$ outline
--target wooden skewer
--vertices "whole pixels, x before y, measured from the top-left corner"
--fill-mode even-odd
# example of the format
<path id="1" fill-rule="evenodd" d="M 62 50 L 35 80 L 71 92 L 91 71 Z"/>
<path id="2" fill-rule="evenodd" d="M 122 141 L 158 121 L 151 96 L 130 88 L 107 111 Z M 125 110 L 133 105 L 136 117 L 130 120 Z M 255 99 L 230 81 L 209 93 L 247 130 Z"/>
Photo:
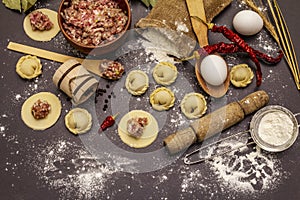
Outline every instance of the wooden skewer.
<path id="1" fill-rule="evenodd" d="M 284 33 L 286 34 L 285 37 L 286 42 L 288 47 L 288 50 L 290 58 L 290 63 L 294 68 L 296 74 L 295 79 L 296 77 L 297 85 L 298 89 L 300 90 L 300 75 L 299 68 L 296 55 L 295 53 L 294 46 L 292 42 L 291 37 L 289 32 L 285 21 L 283 17 L 282 13 L 276 0 L 274 0 L 275 7 L 279 15 L 280 24 L 284 25 L 283 26 Z"/>
<path id="2" fill-rule="evenodd" d="M 279 41 L 277 33 L 274 26 L 271 23 L 269 19 L 267 14 L 258 7 L 258 5 L 262 6 L 263 4 L 261 0 L 254 0 L 256 1 L 250 0 L 246 0 L 245 2 L 251 9 L 259 14 L 263 20 L 265 28 L 266 28 L 278 44 L 279 42 Z"/>
<path id="3" fill-rule="evenodd" d="M 273 17 L 279 37 L 279 44 L 283 50 L 286 60 L 293 74 L 296 85 L 298 90 L 300 90 L 300 75 L 299 68 L 294 48 L 289 31 L 288 30 L 286 23 L 283 17 L 282 13 L 276 0 L 273 0 L 273 5 L 271 1 L 272 0 L 267 0 L 270 10 L 271 13 Z"/>
<path id="4" fill-rule="evenodd" d="M 277 13 L 278 15 L 279 24 L 282 31 L 283 39 L 281 40 L 281 44 L 284 46 L 285 50 L 288 53 L 286 54 L 288 61 L 289 59 L 289 64 L 293 66 L 296 66 L 296 61 L 293 59 L 294 53 L 293 45 L 292 47 L 289 43 L 291 42 L 290 37 L 290 36 L 289 32 L 286 32 L 286 28 L 287 28 L 285 23 L 282 17 L 282 14 L 280 10 L 276 1 L 274 1 L 274 5 Z"/>

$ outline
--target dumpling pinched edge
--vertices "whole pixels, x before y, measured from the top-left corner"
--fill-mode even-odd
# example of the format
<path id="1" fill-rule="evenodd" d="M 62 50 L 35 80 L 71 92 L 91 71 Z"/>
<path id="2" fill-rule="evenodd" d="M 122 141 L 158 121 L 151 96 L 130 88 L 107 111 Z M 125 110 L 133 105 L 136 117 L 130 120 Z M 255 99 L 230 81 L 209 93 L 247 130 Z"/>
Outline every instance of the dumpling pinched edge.
<path id="1" fill-rule="evenodd" d="M 65 117 L 65 124 L 69 131 L 76 135 L 78 134 L 82 134 L 87 132 L 91 129 L 92 123 L 92 117 L 90 113 L 86 110 L 82 108 L 73 108 L 73 109 L 69 111 Z M 78 112 L 82 114 L 85 118 L 86 119 L 80 119 L 80 117 L 77 118 L 75 114 L 77 112 Z M 78 127 L 77 125 L 81 123 L 77 121 L 79 120 L 83 120 L 85 121 L 81 122 L 82 127 Z"/>
<path id="2" fill-rule="evenodd" d="M 157 83 L 165 86 L 170 85 L 175 82 L 175 81 L 177 77 L 178 72 L 176 66 L 169 62 L 160 62 L 154 67 L 153 72 L 152 74 L 154 79 Z"/>
<path id="3" fill-rule="evenodd" d="M 160 111 L 167 110 L 174 106 L 175 100 L 175 96 L 173 92 L 169 89 L 165 87 L 161 87 L 156 89 L 150 94 L 150 102 L 153 108 L 156 110 Z"/>
<path id="4" fill-rule="evenodd" d="M 198 93 L 188 93 L 190 94 L 186 94 L 181 102 L 180 106 L 181 110 L 187 118 L 191 119 L 195 119 L 201 117 L 206 112 L 207 108 L 207 103 L 204 96 L 202 94 Z"/>
<path id="5" fill-rule="evenodd" d="M 132 70 L 127 76 L 125 82 L 125 86 L 129 93 L 133 94 L 131 95 L 137 95 L 135 96 L 141 95 L 145 93 L 149 86 L 149 80 L 148 75 L 144 72 L 140 70 Z"/>
<path id="6" fill-rule="evenodd" d="M 42 65 L 39 59 L 35 56 L 29 55 L 24 55 L 26 56 L 22 56 L 18 61 L 16 65 L 16 71 L 19 75 L 21 77 L 25 79 L 32 79 L 38 76 L 42 73 Z M 31 74 L 29 74 L 30 70 L 29 68 L 33 69 Z M 28 72 L 25 72 L 26 71 Z"/>
<path id="7" fill-rule="evenodd" d="M 233 67 L 232 68 L 230 72 L 230 80 L 233 85 L 237 87 L 246 87 L 247 85 L 251 83 L 254 76 L 254 74 L 250 67 L 246 64 L 240 64 Z"/>

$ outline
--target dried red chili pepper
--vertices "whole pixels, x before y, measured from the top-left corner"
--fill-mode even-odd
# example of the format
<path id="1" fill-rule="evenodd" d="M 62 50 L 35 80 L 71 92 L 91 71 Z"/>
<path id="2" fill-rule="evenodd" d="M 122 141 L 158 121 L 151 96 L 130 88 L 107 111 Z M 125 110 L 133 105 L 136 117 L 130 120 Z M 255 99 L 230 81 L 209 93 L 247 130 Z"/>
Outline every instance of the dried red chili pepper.
<path id="1" fill-rule="evenodd" d="M 282 50 L 279 50 L 278 55 L 278 56 L 274 58 L 263 53 L 257 50 L 253 49 L 253 50 L 257 56 L 258 57 L 265 61 L 266 62 L 272 64 L 276 64 L 280 62 L 283 56 L 284 55 Z"/>
<path id="2" fill-rule="evenodd" d="M 203 49 L 205 52 L 209 54 L 216 53 L 234 53 L 245 52 L 239 46 L 233 43 L 227 43 L 221 42 L 216 44 L 204 46 Z M 283 54 L 282 50 L 279 50 L 278 55 L 279 56 L 275 57 L 274 58 L 261 52 L 257 50 L 252 48 L 257 57 L 265 62 L 272 64 L 277 64 L 282 59 L 283 55 Z M 199 49 L 198 51 L 201 55 L 201 52 L 200 52 L 202 49 Z"/>
<path id="3" fill-rule="evenodd" d="M 251 60 L 255 63 L 256 67 L 256 85 L 259 86 L 261 85 L 262 80 L 262 76 L 261 67 L 256 55 L 254 51 L 239 35 L 235 33 L 231 30 L 224 26 L 218 26 L 212 23 L 208 24 L 208 30 L 209 28 L 212 32 L 216 32 L 221 33 L 229 40 L 237 45 L 241 49 L 248 54 Z"/>
<path id="4" fill-rule="evenodd" d="M 107 128 L 112 126 L 113 124 L 114 126 L 115 120 L 115 119 L 117 115 L 113 115 L 115 116 L 107 116 L 100 126 L 99 132 L 106 130 Z"/>

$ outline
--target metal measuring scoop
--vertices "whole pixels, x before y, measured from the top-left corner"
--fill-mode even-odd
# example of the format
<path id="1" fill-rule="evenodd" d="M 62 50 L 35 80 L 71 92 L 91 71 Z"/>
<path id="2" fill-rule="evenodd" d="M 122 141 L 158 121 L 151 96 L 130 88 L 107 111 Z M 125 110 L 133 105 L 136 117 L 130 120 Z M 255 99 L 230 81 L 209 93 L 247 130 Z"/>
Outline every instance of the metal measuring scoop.
<path id="1" fill-rule="evenodd" d="M 255 114 L 251 120 L 249 130 L 243 131 L 232 135 L 223 139 L 217 141 L 210 144 L 197 149 L 185 155 L 184 159 L 184 163 L 190 165 L 199 163 L 203 162 L 207 160 L 211 160 L 218 156 L 224 155 L 228 153 L 241 148 L 252 144 L 256 144 L 259 147 L 269 152 L 280 152 L 285 150 L 292 146 L 298 137 L 300 125 L 298 123 L 296 118 L 300 113 L 293 114 L 291 111 L 284 107 L 277 105 L 271 105 L 263 108 L 255 113 Z M 267 141 L 260 136 L 259 131 L 259 125 L 261 125 L 263 117 L 272 112 L 279 112 L 287 117 L 291 120 L 292 124 L 292 133 L 290 138 L 282 144 L 278 145 L 274 145 L 269 141 Z M 250 132 L 250 136 L 249 137 L 250 141 L 245 144 L 240 145 L 234 148 L 227 150 L 211 155 L 207 157 L 200 158 L 197 160 L 190 160 L 194 155 L 203 151 L 214 145 L 216 145 L 228 140 L 236 137 L 241 136 Z"/>

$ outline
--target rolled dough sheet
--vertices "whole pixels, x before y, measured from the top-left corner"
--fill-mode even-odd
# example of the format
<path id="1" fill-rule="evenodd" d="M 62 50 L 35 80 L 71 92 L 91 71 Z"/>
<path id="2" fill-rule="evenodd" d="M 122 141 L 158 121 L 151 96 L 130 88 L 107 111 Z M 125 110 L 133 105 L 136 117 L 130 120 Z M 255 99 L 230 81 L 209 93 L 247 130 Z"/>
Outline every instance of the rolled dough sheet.
<path id="1" fill-rule="evenodd" d="M 159 128 L 158 129 L 158 124 L 156 120 L 150 113 L 140 110 L 134 110 L 132 111 L 131 111 L 125 115 L 123 117 L 120 121 L 118 127 L 118 132 L 119 136 L 124 143 L 131 147 L 136 148 L 143 148 L 148 146 L 154 142 L 157 137 Z M 130 118 L 134 118 L 132 117 L 147 117 L 149 121 L 148 125 L 145 127 L 144 132 L 141 138 L 137 139 L 128 135 L 127 130 L 127 122 Z"/>
<path id="2" fill-rule="evenodd" d="M 60 29 L 58 24 L 57 13 L 58 12 L 49 9 L 43 8 L 42 9 L 38 9 L 32 12 L 39 11 L 48 16 L 50 20 L 53 24 L 53 27 L 49 30 L 41 31 L 37 30 L 33 31 L 30 23 L 29 14 L 24 18 L 23 25 L 24 30 L 27 35 L 32 39 L 36 41 L 49 41 L 53 38 L 59 33 Z"/>
<path id="3" fill-rule="evenodd" d="M 21 111 L 21 117 L 24 122 L 26 125 L 34 130 L 44 130 L 54 125 L 59 118 L 61 113 L 61 107 L 62 109 L 61 103 L 58 97 L 55 95 L 49 92 L 41 92 L 36 94 L 35 94 L 30 97 L 23 103 Z M 32 114 L 31 111 L 33 105 L 38 99 L 42 100 L 46 100 L 51 106 L 51 110 L 45 119 L 35 119 Z"/>

